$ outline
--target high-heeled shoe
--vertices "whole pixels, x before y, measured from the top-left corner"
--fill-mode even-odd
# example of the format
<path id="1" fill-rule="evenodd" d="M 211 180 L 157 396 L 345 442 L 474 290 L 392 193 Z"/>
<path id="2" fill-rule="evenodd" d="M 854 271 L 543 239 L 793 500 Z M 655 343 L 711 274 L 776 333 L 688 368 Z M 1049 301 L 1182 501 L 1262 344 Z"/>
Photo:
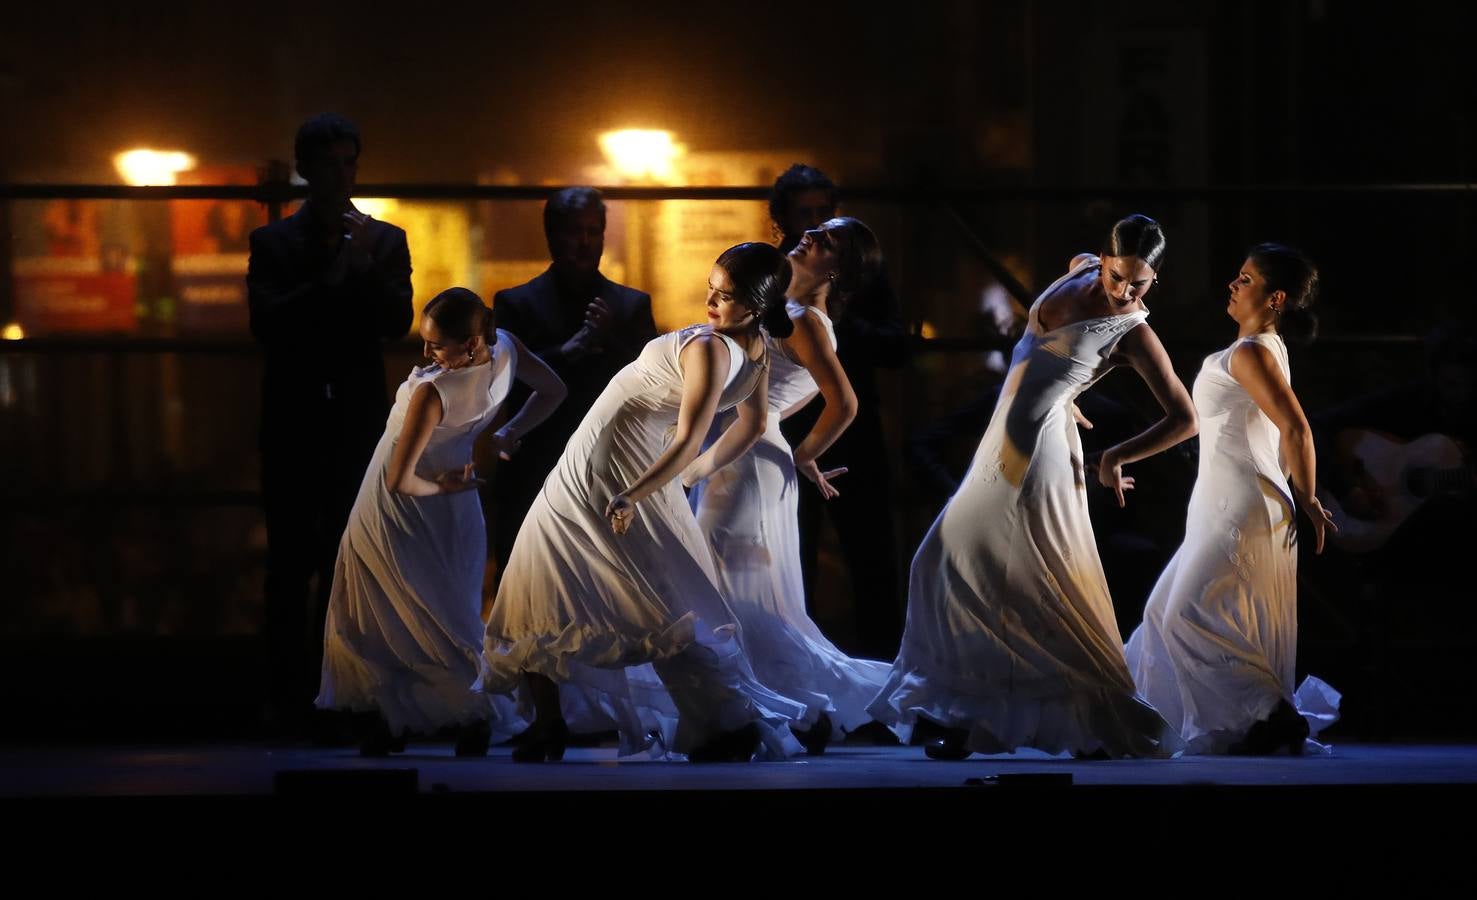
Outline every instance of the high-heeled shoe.
<path id="1" fill-rule="evenodd" d="M 1311 731 L 1307 722 L 1292 704 L 1283 699 L 1274 711 L 1273 717 L 1280 742 L 1287 747 L 1288 753 L 1295 756 L 1302 755 L 1306 741 Z"/>
<path id="2" fill-rule="evenodd" d="M 822 713 L 811 728 L 796 735 L 808 756 L 818 756 L 823 755 L 831 737 L 833 726 L 828 714 Z"/>
<path id="3" fill-rule="evenodd" d="M 454 752 L 457 757 L 481 757 L 486 755 L 490 742 L 490 726 L 487 721 L 483 720 L 461 726 L 458 731 Z"/>
<path id="4" fill-rule="evenodd" d="M 965 729 L 949 728 L 944 728 L 940 737 L 927 741 L 924 747 L 925 756 L 930 759 L 942 761 L 960 761 L 968 758 L 972 752 L 967 748 L 968 733 Z"/>
<path id="5" fill-rule="evenodd" d="M 389 724 L 383 716 L 377 712 L 361 714 L 357 723 L 357 729 L 360 733 L 359 746 L 359 756 L 371 758 L 384 758 L 395 752 L 405 752 L 407 735 L 403 731 L 397 736 L 391 732 Z"/>
<path id="6" fill-rule="evenodd" d="M 569 730 L 566 722 L 562 719 L 558 719 L 546 726 L 541 726 L 537 723 L 526 733 L 526 739 L 512 751 L 512 759 L 517 762 L 532 762 L 559 761 L 563 758 L 569 737 Z"/>
<path id="7" fill-rule="evenodd" d="M 1283 699 L 1267 718 L 1255 722 L 1247 731 L 1241 740 L 1230 745 L 1226 751 L 1231 755 L 1272 755 L 1286 745 L 1290 755 L 1301 755 L 1310 730 L 1306 721 L 1289 702 Z"/>
<path id="8" fill-rule="evenodd" d="M 696 763 L 732 762 L 749 762 L 757 751 L 761 740 L 761 733 L 757 723 L 751 722 L 739 729 L 723 733 L 688 753 L 688 761 Z"/>

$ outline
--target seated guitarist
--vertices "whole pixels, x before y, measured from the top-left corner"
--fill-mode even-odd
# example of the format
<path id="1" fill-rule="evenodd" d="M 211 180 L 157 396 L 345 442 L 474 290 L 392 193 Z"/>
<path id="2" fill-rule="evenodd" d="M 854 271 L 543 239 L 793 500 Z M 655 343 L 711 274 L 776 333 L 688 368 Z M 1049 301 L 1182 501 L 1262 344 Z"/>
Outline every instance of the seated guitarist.
<path id="1" fill-rule="evenodd" d="M 1477 338 L 1470 329 L 1452 325 L 1435 329 L 1425 340 L 1425 370 L 1420 378 L 1345 404 L 1313 417 L 1319 458 L 1327 461 L 1319 473 L 1323 485 L 1340 505 L 1351 528 L 1334 544 L 1356 553 L 1374 550 L 1392 541 L 1405 546 L 1399 556 L 1412 553 L 1421 558 L 1465 534 L 1474 492 L 1472 448 L 1477 440 Z"/>

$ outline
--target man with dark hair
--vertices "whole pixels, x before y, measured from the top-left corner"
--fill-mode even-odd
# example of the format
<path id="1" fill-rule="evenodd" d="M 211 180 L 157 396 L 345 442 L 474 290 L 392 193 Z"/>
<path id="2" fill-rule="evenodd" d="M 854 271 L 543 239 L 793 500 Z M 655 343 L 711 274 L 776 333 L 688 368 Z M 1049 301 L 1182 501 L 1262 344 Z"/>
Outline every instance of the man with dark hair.
<path id="1" fill-rule="evenodd" d="M 325 112 L 300 127 L 294 145 L 298 173 L 309 183 L 309 197 L 293 215 L 252 232 L 247 280 L 251 330 L 264 352 L 261 433 L 261 484 L 268 539 L 264 632 L 268 649 L 272 725 L 299 731 L 307 724 L 320 675 L 324 620 L 339 540 L 388 413 L 382 343 L 406 335 L 412 321 L 410 259 L 404 231 L 360 212 L 352 202 L 361 142 L 357 127 L 344 117 Z"/>
<path id="2" fill-rule="evenodd" d="M 779 249 L 786 254 L 798 243 L 804 232 L 835 216 L 837 207 L 837 187 L 821 170 L 804 164 L 795 163 L 779 176 L 771 187 L 768 203 L 771 220 L 779 237 Z"/>
<path id="3" fill-rule="evenodd" d="M 513 334 L 554 369 L 570 390 L 560 409 L 528 436 L 512 459 L 499 464 L 495 480 L 494 539 L 499 578 L 521 523 L 569 438 L 612 377 L 635 358 L 656 333 L 649 294 L 610 281 L 600 272 L 607 213 L 601 193 L 591 187 L 571 187 L 555 193 L 544 205 L 543 220 L 552 265 L 542 274 L 527 283 L 495 293 L 493 304 L 498 326 Z M 509 398 L 508 408 L 517 408 L 519 397 Z"/>
<path id="4" fill-rule="evenodd" d="M 908 337 L 898 315 L 896 301 L 884 269 L 872 285 L 857 294 L 843 310 L 834 310 L 838 357 L 856 395 L 859 409 L 851 425 L 818 461 L 822 469 L 848 467 L 839 496 L 826 501 L 814 489 L 803 489 L 799 496 L 801 555 L 806 579 L 807 607 L 813 609 L 818 539 L 823 515 L 827 514 L 837 536 L 851 583 L 858 639 L 847 651 L 870 658 L 893 659 L 899 649 L 903 620 L 894 526 L 887 497 L 889 489 L 889 463 L 882 430 L 876 368 L 899 368 L 907 357 Z M 804 233 L 836 215 L 837 188 L 829 178 L 813 167 L 796 163 L 780 176 L 771 189 L 769 214 L 780 237 L 779 248 L 787 252 L 799 242 Z M 798 445 L 819 417 L 823 403 L 817 400 L 782 423 L 782 430 L 792 445 Z"/>

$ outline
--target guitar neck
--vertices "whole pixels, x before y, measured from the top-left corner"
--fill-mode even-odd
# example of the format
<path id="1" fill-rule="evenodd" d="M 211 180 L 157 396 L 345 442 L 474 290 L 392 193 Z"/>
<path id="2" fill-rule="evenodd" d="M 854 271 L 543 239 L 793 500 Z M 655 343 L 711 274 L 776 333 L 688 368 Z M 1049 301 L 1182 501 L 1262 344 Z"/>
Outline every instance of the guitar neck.
<path id="1" fill-rule="evenodd" d="M 1477 478 L 1469 467 L 1462 466 L 1452 468 L 1432 470 L 1430 474 L 1431 484 L 1435 493 L 1464 493 L 1471 492 L 1477 482 Z"/>

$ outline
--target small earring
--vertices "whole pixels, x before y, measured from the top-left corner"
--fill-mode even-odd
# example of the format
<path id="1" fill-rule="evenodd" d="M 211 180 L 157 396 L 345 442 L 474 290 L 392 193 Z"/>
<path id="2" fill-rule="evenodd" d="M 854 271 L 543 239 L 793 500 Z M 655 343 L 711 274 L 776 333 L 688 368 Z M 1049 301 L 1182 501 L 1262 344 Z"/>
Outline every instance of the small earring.
<path id="1" fill-rule="evenodd" d="M 838 272 L 832 271 L 827 276 L 830 281 L 834 282 L 838 276 Z"/>
<path id="2" fill-rule="evenodd" d="M 467 355 L 468 359 L 473 359 L 475 354 L 473 348 L 468 348 Z"/>

